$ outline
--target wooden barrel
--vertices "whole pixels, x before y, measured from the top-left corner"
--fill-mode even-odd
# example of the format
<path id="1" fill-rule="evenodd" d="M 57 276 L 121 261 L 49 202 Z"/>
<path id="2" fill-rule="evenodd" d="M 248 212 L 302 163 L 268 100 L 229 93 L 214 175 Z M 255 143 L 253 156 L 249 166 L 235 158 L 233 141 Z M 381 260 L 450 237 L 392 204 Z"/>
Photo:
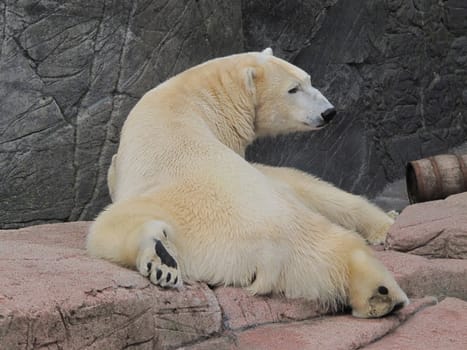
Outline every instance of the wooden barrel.
<path id="1" fill-rule="evenodd" d="M 463 192 L 467 191 L 467 154 L 465 155 L 440 155 L 409 162 L 406 168 L 406 176 L 407 190 L 410 203 L 422 202 L 432 200 L 443 199 L 452 194 Z"/>

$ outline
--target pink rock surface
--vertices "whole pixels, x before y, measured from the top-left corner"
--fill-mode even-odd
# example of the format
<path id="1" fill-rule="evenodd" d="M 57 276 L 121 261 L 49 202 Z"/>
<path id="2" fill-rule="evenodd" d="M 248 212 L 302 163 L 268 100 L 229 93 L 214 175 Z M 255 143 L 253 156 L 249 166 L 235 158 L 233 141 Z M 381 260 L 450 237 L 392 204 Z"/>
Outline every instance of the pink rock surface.
<path id="1" fill-rule="evenodd" d="M 20 230 L 0 232 L 0 349 L 30 349 L 43 347 L 101 349 L 109 349 L 129 347 L 136 344 L 140 348 L 170 348 L 205 337 L 220 331 L 222 314 L 214 294 L 205 284 L 190 285 L 179 291 L 168 291 L 153 286 L 136 272 L 104 261 L 87 257 L 83 248 L 88 223 L 46 225 Z"/>
<path id="2" fill-rule="evenodd" d="M 452 296 L 464 299 L 467 299 L 467 260 L 461 259 L 429 259 L 420 256 L 392 251 L 382 251 L 375 254 L 394 275 L 399 284 L 409 297 L 419 298 L 427 295 L 434 296 Z"/>
<path id="3" fill-rule="evenodd" d="M 426 298 L 414 302 L 406 308 L 394 315 L 379 319 L 356 319 L 349 315 L 339 316 L 329 316 L 285 325 L 281 324 L 268 325 L 245 331 L 238 334 L 236 344 L 238 349 L 275 350 L 290 349 L 298 349 L 305 350 L 309 349 L 332 350 L 338 350 L 357 349 L 370 343 L 382 337 L 392 331 L 405 320 L 418 311 L 437 302 L 431 298 Z"/>
<path id="4" fill-rule="evenodd" d="M 398 350 L 402 349 L 419 350 L 439 349 L 446 350 L 456 350 L 467 349 L 467 302 L 453 298 L 447 298 L 436 306 L 424 309 L 415 315 L 400 327 L 394 330 L 394 332 L 365 348 L 369 350 Z"/>
<path id="5" fill-rule="evenodd" d="M 467 259 L 467 192 L 451 196 L 444 200 L 435 201 L 422 203 L 409 206 L 398 216 L 395 223 L 390 229 L 387 240 L 387 247 L 390 249 L 436 258 L 454 258 Z"/>
<path id="6" fill-rule="evenodd" d="M 418 315 L 429 310 L 434 298 L 416 300 L 396 315 L 377 320 L 358 320 L 348 315 L 324 316 L 314 303 L 301 300 L 287 300 L 279 296 L 254 297 L 239 288 L 217 288 L 213 291 L 205 284 L 188 285 L 179 291 L 161 289 L 151 284 L 136 272 L 101 260 L 88 257 L 83 249 L 88 223 L 70 223 L 38 226 L 17 230 L 0 231 L 0 349 L 118 349 L 123 348 L 146 349 L 173 349 L 181 347 L 194 350 L 217 349 L 292 349 L 291 344 L 301 349 L 313 348 L 326 349 L 353 349 L 369 344 L 406 325 Z M 401 285 L 411 298 L 429 295 L 446 295 L 467 299 L 467 259 L 429 259 L 420 256 L 391 251 L 378 251 L 377 255 L 395 275 Z M 449 297 L 441 304 L 453 307 Z"/>
<path id="7" fill-rule="evenodd" d="M 227 327 L 233 330 L 268 323 L 287 321 L 300 320 L 315 317 L 325 312 L 325 310 L 320 310 L 316 303 L 300 299 L 288 300 L 280 296 L 263 296 L 252 296 L 244 289 L 229 287 L 223 288 L 216 288 L 215 293 L 223 312 L 225 321 Z"/>
<path id="8" fill-rule="evenodd" d="M 204 341 L 197 344 L 187 346 L 178 348 L 177 350 L 229 350 L 238 349 L 237 344 L 237 339 L 235 335 L 224 336 Z"/>

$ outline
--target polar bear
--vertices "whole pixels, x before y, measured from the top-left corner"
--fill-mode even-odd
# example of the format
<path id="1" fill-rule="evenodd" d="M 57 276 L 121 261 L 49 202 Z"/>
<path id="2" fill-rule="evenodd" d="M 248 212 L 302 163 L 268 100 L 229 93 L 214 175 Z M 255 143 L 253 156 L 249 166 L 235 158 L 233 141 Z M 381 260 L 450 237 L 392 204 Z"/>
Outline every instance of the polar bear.
<path id="1" fill-rule="evenodd" d="M 281 293 L 288 297 L 316 300 L 332 309 L 349 304 L 355 317 L 380 317 L 407 304 L 408 298 L 385 267 L 376 259 L 366 242 L 375 243 L 382 242 L 393 220 L 363 198 L 350 194 L 299 170 L 248 163 L 244 157 L 246 147 L 257 137 L 290 132 L 314 130 L 323 127 L 335 114 L 334 106 L 311 84 L 309 75 L 301 69 L 274 56 L 269 48 L 261 52 L 252 52 L 215 59 L 190 69 L 166 81 L 144 95 L 132 110 L 123 126 L 119 147 L 108 173 L 109 188 L 113 201 L 93 222 L 87 240 L 87 249 L 90 254 L 136 269 L 153 283 L 163 287 L 179 287 L 189 281 L 202 281 L 212 285 L 231 285 L 245 287 L 253 294 Z"/>

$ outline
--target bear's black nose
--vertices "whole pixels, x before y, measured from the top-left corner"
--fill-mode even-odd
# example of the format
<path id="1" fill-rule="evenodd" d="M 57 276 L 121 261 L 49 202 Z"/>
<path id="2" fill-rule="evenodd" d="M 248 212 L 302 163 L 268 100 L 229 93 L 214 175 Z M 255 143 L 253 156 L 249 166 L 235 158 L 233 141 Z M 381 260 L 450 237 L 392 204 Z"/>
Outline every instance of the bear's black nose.
<path id="1" fill-rule="evenodd" d="M 328 123 L 333 119 L 337 112 L 335 108 L 329 108 L 321 114 L 322 117 L 326 123 Z"/>

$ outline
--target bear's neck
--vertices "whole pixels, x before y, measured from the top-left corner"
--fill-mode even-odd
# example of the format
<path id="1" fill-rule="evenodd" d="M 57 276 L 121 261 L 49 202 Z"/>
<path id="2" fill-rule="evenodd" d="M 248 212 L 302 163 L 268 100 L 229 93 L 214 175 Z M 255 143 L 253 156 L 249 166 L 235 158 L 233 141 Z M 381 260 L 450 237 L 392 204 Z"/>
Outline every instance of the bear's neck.
<path id="1" fill-rule="evenodd" d="M 255 140 L 255 95 L 245 89 L 245 76 L 239 71 L 237 59 L 231 58 L 214 60 L 207 64 L 202 64 L 180 74 L 165 84 L 176 84 L 176 89 L 182 97 L 182 101 L 177 101 L 178 106 L 172 106 L 176 109 L 181 108 L 184 114 L 194 115 L 202 119 L 214 137 L 244 158 L 247 146 Z"/>
<path id="2" fill-rule="evenodd" d="M 255 105 L 252 96 L 237 91 L 229 90 L 224 87 L 201 97 L 202 105 L 200 115 L 216 138 L 225 145 L 244 158 L 247 146 L 251 144 L 256 137 L 255 130 Z"/>
<path id="3" fill-rule="evenodd" d="M 232 111 L 227 111 L 224 113 L 217 112 L 220 119 L 212 120 L 203 115 L 205 121 L 210 129 L 218 140 L 244 158 L 246 149 L 255 139 L 254 123 L 250 123 L 250 120 L 254 120 L 254 112 L 250 115 L 245 115 L 245 113 L 232 113 Z M 232 119 L 236 120 L 236 124 L 229 122 Z"/>

